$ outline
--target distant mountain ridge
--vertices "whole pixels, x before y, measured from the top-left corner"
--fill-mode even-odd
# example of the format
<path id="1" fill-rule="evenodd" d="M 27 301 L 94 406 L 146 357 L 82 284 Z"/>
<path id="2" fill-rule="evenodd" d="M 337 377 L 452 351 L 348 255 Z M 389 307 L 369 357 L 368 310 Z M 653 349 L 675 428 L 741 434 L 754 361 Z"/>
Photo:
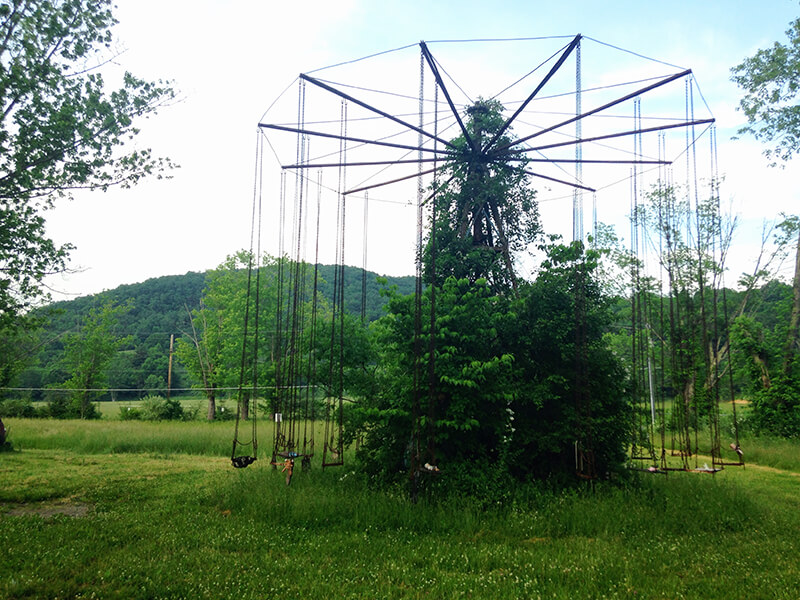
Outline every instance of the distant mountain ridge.
<path id="1" fill-rule="evenodd" d="M 53 303 L 36 311 L 46 322 L 40 334 L 40 348 L 33 364 L 20 375 L 17 383 L 19 387 L 42 388 L 65 380 L 66 376 L 60 364 L 64 349 L 63 337 L 66 332 L 75 331 L 91 309 L 109 300 L 117 304 L 131 303 L 131 310 L 119 319 L 118 336 L 132 336 L 132 344 L 118 353 L 110 368 L 108 387 L 122 389 L 151 389 L 165 386 L 168 367 L 170 335 L 177 337 L 191 330 L 187 311 L 199 306 L 206 284 L 206 273 L 190 272 L 183 275 L 174 275 L 152 278 L 140 283 L 122 285 L 100 293 Z M 362 308 L 363 269 L 356 267 L 344 266 L 344 302 L 346 310 L 360 316 Z M 381 296 L 377 273 L 366 271 L 365 317 L 370 322 L 382 316 L 386 298 Z M 319 293 L 332 303 L 336 265 L 319 265 Z M 396 286 L 401 294 L 413 293 L 416 279 L 412 276 L 398 277 L 386 277 L 388 286 Z M 193 383 L 181 369 L 173 370 L 173 388 L 189 387 Z"/>

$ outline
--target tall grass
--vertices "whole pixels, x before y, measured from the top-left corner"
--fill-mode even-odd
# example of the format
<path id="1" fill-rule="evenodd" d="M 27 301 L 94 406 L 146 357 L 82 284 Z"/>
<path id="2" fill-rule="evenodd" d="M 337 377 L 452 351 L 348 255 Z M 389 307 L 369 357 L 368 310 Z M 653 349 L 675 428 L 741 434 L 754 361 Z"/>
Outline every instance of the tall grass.
<path id="1" fill-rule="evenodd" d="M 229 456 L 235 427 L 232 422 L 209 423 L 205 422 L 165 422 L 56 420 L 42 419 L 8 419 L 14 447 L 20 449 L 68 450 L 84 454 L 142 453 L 177 454 L 195 454 L 215 456 Z"/>
<path id="2" fill-rule="evenodd" d="M 217 506 L 258 521 L 289 523 L 307 530 L 339 528 L 367 528 L 374 531 L 402 529 L 419 532 L 457 532 L 467 536 L 488 529 L 514 537 L 525 536 L 556 538 L 579 536 L 592 538 L 619 535 L 647 538 L 662 535 L 680 535 L 690 529 L 701 532 L 742 531 L 761 520 L 763 513 L 738 484 L 701 474 L 679 474 L 669 477 L 643 475 L 622 486 L 606 482 L 595 486 L 556 490 L 543 483 L 521 484 L 507 502 L 489 508 L 480 498 L 447 498 L 411 504 L 403 488 L 376 491 L 361 475 L 352 471 L 331 470 L 296 474 L 289 489 L 285 486 L 283 477 L 269 469 L 259 468 L 240 472 L 228 488 L 218 490 L 213 499 Z M 265 506 L 263 499 L 264 493 L 276 499 Z"/>
<path id="3" fill-rule="evenodd" d="M 15 448 L 30 448 L 48 450 L 67 450 L 85 454 L 141 453 L 206 455 L 223 457 L 230 456 L 235 430 L 235 421 L 173 421 L 65 420 L 39 419 L 8 419 L 6 423 L 12 432 L 10 438 Z M 267 419 L 258 419 L 257 434 L 260 441 L 259 457 L 268 459 L 272 448 L 274 424 Z M 239 424 L 240 440 L 249 442 L 252 434 L 252 420 Z M 317 441 L 323 438 L 324 422 L 316 421 L 314 425 Z M 250 447 L 245 447 L 245 453 L 250 452 Z"/>
<path id="4" fill-rule="evenodd" d="M 800 440 L 796 439 L 777 438 L 768 436 L 756 436 L 748 435 L 742 439 L 740 443 L 743 450 L 746 462 L 757 464 L 790 471 L 800 474 Z"/>
<path id="5" fill-rule="evenodd" d="M 10 440 L 17 448 L 59 449 L 88 454 L 145 452 L 167 454 L 173 453 L 218 456 L 229 456 L 234 433 L 233 421 L 155 422 L 104 420 L 95 421 L 34 419 L 7 419 L 6 424 L 11 430 Z M 746 462 L 800 473 L 800 440 L 748 435 L 740 439 Z M 261 445 L 260 455 L 268 454 L 272 442 L 273 424 L 265 419 L 258 422 L 258 433 Z M 243 438 L 249 439 L 251 422 L 240 424 Z M 323 423 L 316 423 L 317 439 L 322 439 Z"/>

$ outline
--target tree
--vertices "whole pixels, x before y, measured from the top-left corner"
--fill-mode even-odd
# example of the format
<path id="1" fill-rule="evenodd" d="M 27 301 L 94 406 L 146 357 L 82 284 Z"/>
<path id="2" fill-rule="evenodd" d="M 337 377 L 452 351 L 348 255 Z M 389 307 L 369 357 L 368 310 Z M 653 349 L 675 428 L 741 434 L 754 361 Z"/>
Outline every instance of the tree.
<path id="1" fill-rule="evenodd" d="M 786 31 L 787 43 L 775 42 L 772 47 L 758 50 L 754 56 L 747 58 L 740 64 L 732 68 L 732 79 L 746 92 L 739 104 L 748 120 L 748 125 L 742 128 L 739 132 L 752 134 L 757 139 L 771 144 L 763 151 L 767 158 L 787 161 L 800 151 L 800 105 L 796 102 L 800 88 L 800 19 L 795 19 Z M 789 327 L 783 349 L 782 376 L 786 383 L 780 387 L 800 387 L 800 383 L 789 384 L 793 379 L 793 366 L 797 358 L 800 335 L 800 229 L 796 218 L 789 218 L 784 223 L 784 232 L 796 236 L 795 267 L 793 282 L 793 300 Z M 793 394 L 780 391 L 773 392 L 776 405 L 784 405 L 784 399 Z M 800 423 L 800 417 L 792 417 L 794 423 Z M 770 401 L 763 399 L 762 405 L 769 405 Z"/>
<path id="2" fill-rule="evenodd" d="M 740 133 L 752 134 L 757 139 L 772 145 L 764 151 L 766 157 L 787 160 L 800 151 L 800 106 L 796 101 L 800 88 L 800 18 L 791 23 L 787 31 L 788 43 L 775 42 L 772 47 L 758 50 L 755 54 L 731 69 L 733 81 L 743 88 L 745 95 L 740 101 L 739 107 L 747 117 L 748 125 L 740 129 Z"/>
<path id="3" fill-rule="evenodd" d="M 513 264 L 513 253 L 525 250 L 541 232 L 534 192 L 528 185 L 529 176 L 524 171 L 525 161 L 520 155 L 501 152 L 491 155 L 474 151 L 462 134 L 452 141 L 460 156 L 449 164 L 441 178 L 449 183 L 435 193 L 436 219 L 435 229 L 425 248 L 425 265 L 428 281 L 434 269 L 439 286 L 447 277 L 466 278 L 473 282 L 484 277 L 495 291 L 510 289 L 517 285 Z M 495 100 L 479 100 L 468 108 L 466 126 L 475 147 L 482 148 L 500 132 L 504 124 L 501 104 Z M 502 146 L 514 140 L 510 133 L 504 133 L 494 142 L 493 147 Z"/>
<path id="4" fill-rule="evenodd" d="M 15 327 L 6 327 L 0 326 L 0 348 L 4 348 L 0 353 L 0 388 L 11 387 L 19 375 L 33 359 L 37 348 L 36 337 L 38 330 L 42 325 L 42 319 L 31 315 L 25 315 L 18 318 Z M 0 389 L 0 401 L 5 396 L 5 392 Z"/>
<path id="5" fill-rule="evenodd" d="M 789 325 L 783 349 L 783 361 L 782 366 L 783 374 L 788 378 L 792 377 L 795 362 L 798 356 L 798 341 L 800 341 L 800 219 L 796 216 L 786 218 L 779 226 L 786 240 L 796 238 L 795 253 L 795 260 L 793 282 L 792 306 L 789 319 Z"/>
<path id="6" fill-rule="evenodd" d="M 622 464 L 630 437 L 631 414 L 629 380 L 620 362 L 604 339 L 604 333 L 610 329 L 612 298 L 604 294 L 597 273 L 599 254 L 585 249 L 579 241 L 568 245 L 550 244 L 543 247 L 546 257 L 535 280 L 521 287 L 519 301 L 510 320 L 512 327 L 505 334 L 506 346 L 513 354 L 516 386 L 513 402 L 509 405 L 515 417 L 509 457 L 510 470 L 521 478 L 532 475 L 541 477 L 568 472 L 575 468 L 575 441 L 592 451 L 595 470 L 599 473 L 612 472 Z"/>
<path id="7" fill-rule="evenodd" d="M 392 295 L 388 316 L 374 324 L 375 344 L 379 354 L 375 391 L 359 403 L 354 419 L 367 435 L 360 454 L 367 472 L 389 481 L 405 475 L 413 462 L 412 453 L 419 453 L 418 464 L 431 463 L 447 474 L 440 485 L 459 492 L 489 494 L 506 491 L 512 481 L 572 473 L 575 468 L 575 441 L 580 439 L 593 450 L 597 472 L 613 472 L 624 459 L 630 420 L 624 373 L 618 360 L 604 343 L 603 334 L 610 321 L 610 303 L 595 280 L 596 256 L 577 243 L 569 246 L 554 244 L 543 248 L 547 256 L 534 282 L 521 281 L 515 294 L 494 293 L 487 281 L 447 278 L 441 286 L 423 292 L 422 313 L 430 311 L 431 296 L 435 294 L 435 362 L 432 382 L 427 367 L 430 324 L 426 318 L 422 323 L 423 372 L 414 377 L 419 354 L 414 341 L 415 297 Z M 584 376 L 574 376 L 578 365 Z M 412 446 L 419 437 L 419 449 Z"/>
<path id="8" fill-rule="evenodd" d="M 199 307 L 191 311 L 191 332 L 186 332 L 177 342 L 176 354 L 181 363 L 201 382 L 208 401 L 207 419 L 214 420 L 216 412 L 216 397 L 220 387 L 236 388 L 247 373 L 241 374 L 242 365 L 249 369 L 252 365 L 252 356 L 243 357 L 243 344 L 246 349 L 253 348 L 252 339 L 256 334 L 256 328 L 248 327 L 248 340 L 245 344 L 245 324 L 246 314 L 252 319 L 256 309 L 255 300 L 256 270 L 250 270 L 254 260 L 249 252 L 241 251 L 230 256 L 217 268 L 208 272 L 206 279 L 207 286 Z M 272 376 L 269 356 L 274 332 L 274 319 L 276 302 L 275 285 L 271 283 L 275 273 L 275 259 L 265 254 L 259 276 L 259 313 L 262 325 L 258 330 L 258 344 L 263 353 L 260 360 L 268 365 L 259 374 L 259 382 L 265 386 Z M 248 296 L 248 277 L 252 293 Z"/>
<path id="9" fill-rule="evenodd" d="M 135 122 L 154 112 L 175 96 L 168 83 L 148 82 L 125 73 L 118 89 L 108 92 L 100 68 L 111 49 L 114 20 L 111 0 L 53 0 L 46 2 L 5 0 L 0 6 L 0 223 L 0 327 L 12 327 L 16 317 L 43 296 L 42 279 L 48 274 L 65 270 L 72 245 L 58 245 L 46 236 L 44 213 L 58 198 L 68 198 L 78 189 L 107 189 L 112 186 L 129 186 L 149 175 L 161 176 L 164 170 L 172 166 L 168 160 L 154 157 L 149 149 L 124 150 L 124 145 L 138 133 Z"/>
<path id="10" fill-rule="evenodd" d="M 510 422 L 507 410 L 513 391 L 511 380 L 513 356 L 503 352 L 499 332 L 512 328 L 513 312 L 508 310 L 509 298 L 496 298 L 485 279 L 470 282 L 467 278 L 448 277 L 436 290 L 435 379 L 432 388 L 427 369 L 419 371 L 415 335 L 415 296 L 390 293 L 389 314 L 375 324 L 375 346 L 379 352 L 375 391 L 358 404 L 357 419 L 367 433 L 361 456 L 368 471 L 389 480 L 409 470 L 412 460 L 410 453 L 417 452 L 420 463 L 446 464 L 453 483 L 455 470 L 460 469 L 465 483 L 486 479 L 488 470 L 492 475 L 506 473 L 505 459 Z M 421 301 L 423 313 L 430 312 L 433 289 L 428 287 Z M 431 327 L 427 320 L 423 323 L 422 344 L 427 350 Z M 417 427 L 423 429 L 415 434 L 423 440 L 418 448 L 410 448 Z"/>
<path id="11" fill-rule="evenodd" d="M 179 338 L 176 350 L 177 357 L 190 373 L 200 380 L 207 399 L 207 420 L 214 420 L 216 416 L 216 396 L 220 384 L 217 369 L 223 336 L 221 335 L 222 321 L 202 300 L 199 308 L 189 312 L 191 325 L 191 333 L 185 333 L 183 337 Z"/>
<path id="12" fill-rule="evenodd" d="M 118 337 L 115 331 L 119 317 L 130 309 L 129 305 L 114 305 L 109 302 L 99 307 L 90 310 L 80 330 L 68 336 L 65 341 L 65 352 L 64 361 L 66 369 L 70 376 L 62 386 L 71 390 L 68 416 L 76 416 L 82 419 L 97 417 L 92 400 L 101 394 L 100 388 L 105 385 L 107 378 L 107 367 L 118 350 L 131 341 L 131 337 Z"/>

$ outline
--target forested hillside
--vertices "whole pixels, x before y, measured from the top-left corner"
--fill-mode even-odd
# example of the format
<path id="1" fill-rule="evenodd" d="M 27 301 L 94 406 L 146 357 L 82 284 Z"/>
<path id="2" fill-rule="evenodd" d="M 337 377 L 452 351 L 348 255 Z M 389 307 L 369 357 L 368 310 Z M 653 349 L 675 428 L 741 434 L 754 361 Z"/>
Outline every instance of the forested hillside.
<path id="1" fill-rule="evenodd" d="M 129 310 L 120 315 L 114 332 L 119 338 L 129 337 L 129 341 L 117 352 L 108 369 L 107 388 L 114 390 L 133 390 L 129 392 L 115 391 L 103 397 L 121 399 L 146 395 L 148 390 L 165 388 L 167 384 L 170 336 L 186 336 L 191 330 L 189 311 L 199 306 L 206 284 L 206 273 L 189 272 L 185 274 L 155 278 L 136 284 L 124 285 L 102 293 L 54 303 L 37 311 L 44 325 L 38 335 L 38 347 L 27 367 L 18 376 L 13 387 L 31 388 L 30 397 L 35 400 L 47 397 L 44 388 L 56 387 L 69 377 L 64 362 L 64 336 L 79 329 L 90 310 L 109 302 L 128 306 Z M 361 316 L 364 275 L 361 268 L 344 267 L 344 296 L 346 309 Z M 372 321 L 382 316 L 385 299 L 381 296 L 377 273 L 366 272 L 365 311 L 366 320 Z M 319 265 L 319 290 L 321 295 L 332 301 L 335 272 L 334 265 Z M 194 383 L 180 364 L 174 361 L 171 388 L 178 389 L 191 387 Z M 387 286 L 396 286 L 403 295 L 414 290 L 414 277 L 387 277 Z"/>

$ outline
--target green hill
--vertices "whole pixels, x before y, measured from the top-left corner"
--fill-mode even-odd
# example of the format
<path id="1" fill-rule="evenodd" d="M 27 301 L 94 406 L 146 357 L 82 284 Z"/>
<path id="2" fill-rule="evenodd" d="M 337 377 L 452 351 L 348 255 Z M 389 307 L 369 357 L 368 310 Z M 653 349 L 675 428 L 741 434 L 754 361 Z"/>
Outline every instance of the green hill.
<path id="1" fill-rule="evenodd" d="M 199 305 L 205 287 L 206 273 L 189 272 L 185 274 L 153 278 L 140 283 L 125 285 L 97 294 L 54 303 L 38 311 L 46 323 L 39 335 L 39 349 L 28 368 L 22 371 L 14 387 L 35 388 L 31 393 L 32 399 L 42 399 L 45 394 L 41 389 L 63 382 L 67 377 L 61 365 L 64 348 L 62 340 L 65 333 L 76 330 L 90 309 L 111 300 L 116 304 L 130 304 L 131 308 L 119 321 L 117 335 L 131 336 L 132 342 L 117 354 L 109 369 L 108 388 L 136 391 L 111 393 L 114 398 L 138 397 L 146 394 L 144 390 L 165 387 L 168 369 L 170 336 L 177 338 L 191 330 L 187 312 Z M 355 267 L 344 267 L 344 297 L 346 309 L 357 315 L 362 315 L 363 270 Z M 367 271 L 364 314 L 369 322 L 381 317 L 386 299 L 380 296 L 379 274 Z M 335 274 L 335 265 L 319 265 L 319 293 L 332 302 Z M 414 292 L 414 276 L 387 277 L 389 286 L 395 285 L 402 294 Z M 188 388 L 194 383 L 179 365 L 174 365 L 172 388 Z"/>

